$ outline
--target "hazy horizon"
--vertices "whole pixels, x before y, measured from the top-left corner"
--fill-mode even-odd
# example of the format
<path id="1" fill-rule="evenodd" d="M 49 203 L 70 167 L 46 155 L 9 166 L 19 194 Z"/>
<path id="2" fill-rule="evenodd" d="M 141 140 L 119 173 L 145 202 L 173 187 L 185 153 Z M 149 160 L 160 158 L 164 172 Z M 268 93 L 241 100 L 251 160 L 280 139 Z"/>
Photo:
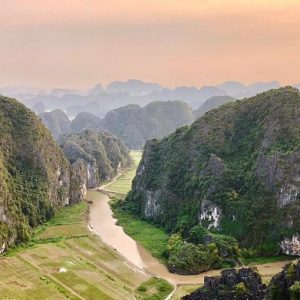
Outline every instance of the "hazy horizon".
<path id="1" fill-rule="evenodd" d="M 135 78 L 150 82 L 156 82 L 168 87 L 214 85 L 230 80 L 236 80 L 248 84 L 253 82 L 278 80 L 283 85 L 299 83 L 300 61 L 299 57 L 300 43 L 299 39 L 300 33 L 300 2 L 291 0 L 286 1 L 272 0 L 268 1 L 232 0 L 225 1 L 215 0 L 198 1 L 144 0 L 114 0 L 110 1 L 92 0 L 88 1 L 78 0 L 68 1 L 2 0 L 0 37 L 1 45 L 0 51 L 1 61 L 0 86 L 29 86 L 45 88 L 86 88 L 99 83 L 105 85 L 114 80 L 126 81 L 130 78 Z"/>
<path id="2" fill-rule="evenodd" d="M 259 81 L 245 82 L 238 80 L 230 80 L 230 79 L 220 82 L 210 84 L 196 85 L 194 86 L 181 84 L 173 86 L 166 86 L 160 83 L 161 82 L 148 81 L 138 78 L 129 78 L 122 80 L 114 80 L 105 84 L 100 83 L 102 82 L 96 82 L 91 84 L 84 87 L 68 86 L 51 86 L 43 87 L 45 86 L 13 85 L 1 85 L 0 81 L 0 89 L 20 89 L 37 91 L 40 90 L 40 92 L 49 92 L 55 89 L 68 90 L 75 90 L 83 92 L 87 91 L 99 85 L 101 85 L 105 90 L 111 83 L 120 82 L 125 83 L 130 81 L 135 80 L 143 82 L 147 84 L 157 84 L 164 88 L 171 90 L 184 87 L 189 88 L 196 88 L 200 89 L 204 87 L 217 87 L 225 83 L 232 82 L 242 83 L 245 87 L 260 83 L 264 84 L 272 82 L 278 82 L 281 87 L 290 86 L 300 85 L 300 81 L 291 83 L 285 85 L 276 79 L 268 81 Z"/>

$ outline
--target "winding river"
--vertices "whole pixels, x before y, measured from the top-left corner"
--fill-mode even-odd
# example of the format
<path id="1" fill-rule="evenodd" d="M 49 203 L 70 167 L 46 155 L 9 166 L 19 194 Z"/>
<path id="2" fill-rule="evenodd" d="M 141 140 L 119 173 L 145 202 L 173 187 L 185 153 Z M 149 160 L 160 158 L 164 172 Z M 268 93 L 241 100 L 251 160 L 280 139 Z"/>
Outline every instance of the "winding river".
<path id="1" fill-rule="evenodd" d="M 204 277 L 203 275 L 191 276 L 186 276 L 170 273 L 166 267 L 155 258 L 142 246 L 125 233 L 122 227 L 115 224 L 117 220 L 113 218 L 112 212 L 109 203 L 109 197 L 104 193 L 97 191 L 89 191 L 86 199 L 94 201 L 90 206 L 90 218 L 89 222 L 90 226 L 97 235 L 99 235 L 104 242 L 115 249 L 131 263 L 135 265 L 140 271 L 149 273 L 155 276 L 163 278 L 175 285 L 180 284 L 198 284 L 203 282 Z M 209 274 L 211 275 L 220 273 L 217 271 L 213 271 Z"/>
<path id="2" fill-rule="evenodd" d="M 109 202 L 109 197 L 105 194 L 101 192 L 92 190 L 94 191 L 88 191 L 87 199 L 93 201 L 90 205 L 89 226 L 106 244 L 112 247 L 142 272 L 148 273 L 154 276 L 160 277 L 168 281 L 174 285 L 187 284 L 202 284 L 205 276 L 212 276 L 220 274 L 220 270 L 216 270 L 203 273 L 199 275 L 191 275 L 187 276 L 170 273 L 166 267 L 155 258 L 143 247 L 125 233 L 122 227 L 115 224 L 117 220 L 113 218 L 112 212 L 108 202 Z M 282 267 L 288 262 L 277 262 L 275 263 L 265 264 L 257 266 L 261 274 L 267 276 L 281 271 Z"/>

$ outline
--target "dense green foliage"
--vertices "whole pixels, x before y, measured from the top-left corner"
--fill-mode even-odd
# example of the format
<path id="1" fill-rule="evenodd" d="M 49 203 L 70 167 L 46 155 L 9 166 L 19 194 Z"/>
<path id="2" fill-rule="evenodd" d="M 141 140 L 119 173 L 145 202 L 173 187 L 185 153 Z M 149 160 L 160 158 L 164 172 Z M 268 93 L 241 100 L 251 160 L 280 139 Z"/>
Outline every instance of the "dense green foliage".
<path id="1" fill-rule="evenodd" d="M 195 225 L 189 232 L 185 239 L 179 233 L 172 234 L 168 242 L 167 248 L 168 254 L 168 267 L 171 272 L 182 274 L 197 274 L 212 269 L 220 268 L 224 266 L 234 266 L 239 262 L 240 256 L 240 252 L 237 241 L 233 238 L 228 236 L 217 234 L 211 234 L 200 225 Z"/>
<path id="2" fill-rule="evenodd" d="M 298 214 L 300 187 L 299 183 L 300 143 L 300 95 L 298 90 L 288 87 L 263 93 L 251 98 L 227 104 L 209 112 L 188 127 L 184 127 L 160 141 L 156 140 L 149 141 L 146 145 L 142 160 L 133 183 L 133 188 L 126 198 L 127 208 L 136 213 L 161 225 L 171 232 L 186 232 L 199 223 L 214 232 L 232 235 L 244 246 L 256 247 L 257 254 L 273 254 L 278 252 L 278 242 L 284 237 L 300 232 L 300 224 Z"/>
<path id="3" fill-rule="evenodd" d="M 155 277 L 152 277 L 152 278 L 141 284 L 137 289 L 137 293 L 138 295 L 137 299 L 150 300 L 163 300 L 172 292 L 173 288 L 173 286 L 169 283 L 163 279 Z"/>
<path id="4" fill-rule="evenodd" d="M 299 300 L 300 298 L 300 281 L 295 281 L 295 283 L 290 287 L 291 297 L 292 300 Z"/>
<path id="5" fill-rule="evenodd" d="M 28 240 L 32 228 L 44 222 L 53 216 L 56 208 L 64 205 L 69 202 L 69 179 L 70 174 L 69 165 L 50 133 L 33 112 L 15 100 L 3 97 L 0 97 L 0 205 L 0 249 L 6 249 L 11 245 Z"/>
<path id="6" fill-rule="evenodd" d="M 152 138 L 161 138 L 169 134 L 179 127 L 185 125 L 190 124 L 194 119 L 191 108 L 185 103 L 181 101 L 169 101 L 165 102 L 153 102 L 142 108 L 138 105 L 130 105 L 110 111 L 105 117 L 103 121 L 104 127 L 122 139 L 130 149 L 141 149 L 144 145 L 146 141 Z"/>
<path id="7" fill-rule="evenodd" d="M 168 241 L 170 236 L 163 229 L 148 222 L 140 219 L 126 210 L 122 209 L 122 201 L 115 199 L 110 202 L 113 211 L 114 217 L 118 220 L 117 224 L 123 227 L 124 231 L 135 240 L 145 247 L 153 256 L 157 258 L 161 261 L 165 263 L 167 256 L 167 249 Z"/>
<path id="8" fill-rule="evenodd" d="M 273 277 L 269 285 L 265 300 L 278 300 L 285 299 L 296 300 L 300 299 L 300 261 L 294 261 L 285 266 L 281 272 Z"/>

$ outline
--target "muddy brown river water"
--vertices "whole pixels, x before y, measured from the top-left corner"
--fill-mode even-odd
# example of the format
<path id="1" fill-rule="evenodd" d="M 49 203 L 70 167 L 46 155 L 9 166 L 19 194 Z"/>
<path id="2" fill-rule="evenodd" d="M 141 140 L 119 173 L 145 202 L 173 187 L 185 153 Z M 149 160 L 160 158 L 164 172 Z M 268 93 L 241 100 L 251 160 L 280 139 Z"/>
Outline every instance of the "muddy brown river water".
<path id="1" fill-rule="evenodd" d="M 108 202 L 109 202 L 109 197 L 104 193 L 97 191 L 88 191 L 87 199 L 94 201 L 90 205 L 89 226 L 103 241 L 103 242 L 112 247 L 142 272 L 146 272 L 154 276 L 160 277 L 168 281 L 174 285 L 187 284 L 202 284 L 205 276 L 212 276 L 220 274 L 220 270 L 216 270 L 203 273 L 199 275 L 194 275 L 186 276 L 170 273 L 166 267 L 155 258 L 142 246 L 125 233 L 122 227 L 115 224 L 117 220 L 113 218 L 112 212 Z M 260 273 L 264 276 L 270 276 L 275 273 L 280 272 L 282 268 L 287 262 L 277 262 L 257 266 Z"/>

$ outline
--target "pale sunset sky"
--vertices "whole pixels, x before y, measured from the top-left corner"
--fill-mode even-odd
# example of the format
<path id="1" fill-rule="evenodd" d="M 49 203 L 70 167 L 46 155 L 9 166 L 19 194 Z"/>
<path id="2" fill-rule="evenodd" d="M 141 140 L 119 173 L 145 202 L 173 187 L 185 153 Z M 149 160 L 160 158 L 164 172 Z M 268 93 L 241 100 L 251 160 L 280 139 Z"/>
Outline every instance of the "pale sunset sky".
<path id="1" fill-rule="evenodd" d="M 0 85 L 22 85 L 44 87 L 62 87 L 85 88 L 98 83 L 106 84 L 114 80 L 125 80 L 132 78 L 155 82 L 171 87 L 184 85 L 197 86 L 220 83 L 227 80 L 238 80 L 247 83 L 258 81 L 278 80 L 283 84 L 300 83 L 300 1 L 281 0 L 143 0 L 0 0 Z"/>

